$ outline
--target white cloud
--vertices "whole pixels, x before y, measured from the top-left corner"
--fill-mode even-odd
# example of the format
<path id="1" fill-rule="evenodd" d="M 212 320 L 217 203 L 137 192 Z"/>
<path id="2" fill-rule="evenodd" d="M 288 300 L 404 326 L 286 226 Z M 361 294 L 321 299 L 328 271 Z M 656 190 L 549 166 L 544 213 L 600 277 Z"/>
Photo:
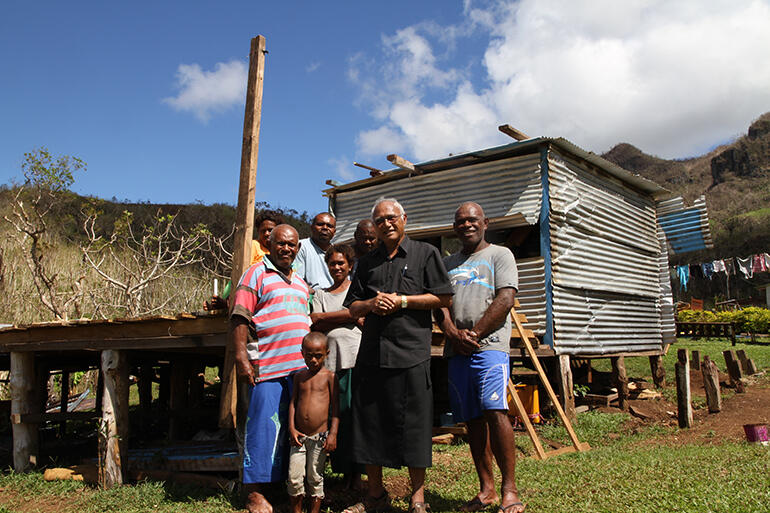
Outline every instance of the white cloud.
<path id="1" fill-rule="evenodd" d="M 360 173 L 356 173 L 351 160 L 346 156 L 342 156 L 340 157 L 332 158 L 328 159 L 327 163 L 337 174 L 341 178 L 347 181 L 350 181 L 361 178 Z"/>
<path id="2" fill-rule="evenodd" d="M 213 71 L 205 71 L 197 64 L 183 64 L 179 65 L 176 76 L 176 86 L 180 92 L 174 97 L 163 98 L 163 102 L 180 111 L 192 112 L 200 121 L 207 122 L 213 114 L 220 113 L 244 102 L 247 82 L 247 67 L 244 62 L 237 60 L 232 60 L 228 62 L 221 62 L 216 64 Z"/>
<path id="3" fill-rule="evenodd" d="M 770 67 L 763 64 L 770 44 L 770 3 L 760 0 L 745 2 L 644 0 L 621 2 L 615 0 L 488 2 L 481 5 L 465 0 L 462 29 L 422 24 L 404 28 L 383 39 L 382 57 L 358 56 L 351 62 L 349 76 L 355 76 L 362 97 L 361 104 L 373 115 L 375 126 L 358 134 L 358 151 L 369 156 L 401 151 L 420 161 L 506 142 L 495 128 L 507 122 L 532 136 L 564 136 L 584 148 L 602 153 L 618 142 L 629 142 L 662 157 L 683 157 L 697 154 L 744 131 L 752 119 L 770 109 Z M 462 40 L 470 34 L 487 42 L 483 55 L 464 54 Z M 466 70 L 480 63 L 475 77 L 469 77 Z"/>
<path id="4" fill-rule="evenodd" d="M 322 63 L 319 61 L 315 61 L 306 66 L 305 71 L 308 73 L 312 73 L 319 69 Z"/>

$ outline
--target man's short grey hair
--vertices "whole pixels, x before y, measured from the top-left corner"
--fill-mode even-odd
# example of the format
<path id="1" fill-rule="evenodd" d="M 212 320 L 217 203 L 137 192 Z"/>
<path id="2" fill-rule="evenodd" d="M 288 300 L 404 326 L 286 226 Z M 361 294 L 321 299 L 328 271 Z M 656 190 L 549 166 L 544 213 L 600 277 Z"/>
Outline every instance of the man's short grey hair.
<path id="1" fill-rule="evenodd" d="M 389 198 L 384 197 L 377 199 L 372 208 L 371 213 L 372 218 L 374 218 L 374 213 L 378 206 L 383 203 L 392 203 L 399 211 L 401 215 L 405 215 L 405 211 L 402 205 L 398 201 L 398 200 L 394 198 Z"/>

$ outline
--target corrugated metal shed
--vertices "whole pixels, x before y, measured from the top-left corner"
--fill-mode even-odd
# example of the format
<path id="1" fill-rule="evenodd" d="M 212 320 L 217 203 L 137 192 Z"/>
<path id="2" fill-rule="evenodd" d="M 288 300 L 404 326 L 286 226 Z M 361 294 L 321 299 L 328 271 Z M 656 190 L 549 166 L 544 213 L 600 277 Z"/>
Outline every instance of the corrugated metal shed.
<path id="1" fill-rule="evenodd" d="M 415 165 L 422 174 L 413 176 L 406 170 L 392 170 L 382 175 L 325 190 L 338 220 L 337 240 L 351 239 L 357 221 L 369 216 L 374 201 L 381 196 L 395 197 L 405 205 L 408 216 L 407 231 L 418 236 L 445 234 L 450 230 L 455 208 L 463 201 L 472 200 L 480 203 L 498 227 L 540 223 L 540 257 L 519 260 L 521 312 L 528 316 L 528 326 L 559 354 L 598 355 L 661 350 L 662 344 L 673 342 L 674 327 L 667 245 L 672 241 L 687 241 L 693 230 L 698 230 L 705 245 L 710 243 L 704 200 L 689 210 L 661 186 L 629 172 L 561 138 L 541 137 Z M 681 243 L 682 250 L 693 245 Z"/>

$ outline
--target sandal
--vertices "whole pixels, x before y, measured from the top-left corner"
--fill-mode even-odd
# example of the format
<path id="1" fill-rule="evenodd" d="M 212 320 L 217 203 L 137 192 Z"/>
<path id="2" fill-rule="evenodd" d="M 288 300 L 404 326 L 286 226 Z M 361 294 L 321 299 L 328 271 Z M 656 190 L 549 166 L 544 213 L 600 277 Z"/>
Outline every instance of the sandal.
<path id="1" fill-rule="evenodd" d="M 431 509 L 429 504 L 425 502 L 415 502 L 410 508 L 409 513 L 430 513 Z"/>
<path id="2" fill-rule="evenodd" d="M 390 510 L 391 504 L 391 500 L 386 490 L 378 497 L 367 497 L 361 502 L 359 502 L 345 509 L 342 513 L 371 513 L 384 512 Z"/>
<path id="3" fill-rule="evenodd" d="M 508 510 L 515 507 L 521 507 L 521 509 L 519 509 L 512 513 L 522 513 L 524 512 L 526 507 L 521 501 L 517 501 L 512 503 L 507 506 L 501 506 L 498 511 L 498 513 L 509 513 Z"/>
<path id="4" fill-rule="evenodd" d="M 491 506 L 496 501 L 488 502 L 489 503 L 482 502 L 480 498 L 477 496 L 462 505 L 459 509 L 462 512 L 475 512 L 484 510 Z"/>

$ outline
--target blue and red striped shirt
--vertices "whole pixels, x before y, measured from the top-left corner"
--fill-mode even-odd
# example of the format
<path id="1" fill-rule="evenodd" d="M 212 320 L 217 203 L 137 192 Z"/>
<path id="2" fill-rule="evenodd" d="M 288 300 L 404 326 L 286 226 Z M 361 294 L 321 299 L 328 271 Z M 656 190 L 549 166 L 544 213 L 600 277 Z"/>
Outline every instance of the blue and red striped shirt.
<path id="1" fill-rule="evenodd" d="M 258 382 L 285 376 L 296 370 L 306 368 L 301 352 L 302 339 L 309 331 L 310 326 L 308 301 L 309 295 L 309 286 L 293 270 L 288 277 L 277 269 L 267 256 L 260 262 L 249 267 L 240 280 L 234 296 L 234 307 L 231 315 L 238 315 L 251 321 L 250 331 L 251 337 L 247 344 L 248 357 L 252 363 L 257 363 L 259 368 Z"/>

